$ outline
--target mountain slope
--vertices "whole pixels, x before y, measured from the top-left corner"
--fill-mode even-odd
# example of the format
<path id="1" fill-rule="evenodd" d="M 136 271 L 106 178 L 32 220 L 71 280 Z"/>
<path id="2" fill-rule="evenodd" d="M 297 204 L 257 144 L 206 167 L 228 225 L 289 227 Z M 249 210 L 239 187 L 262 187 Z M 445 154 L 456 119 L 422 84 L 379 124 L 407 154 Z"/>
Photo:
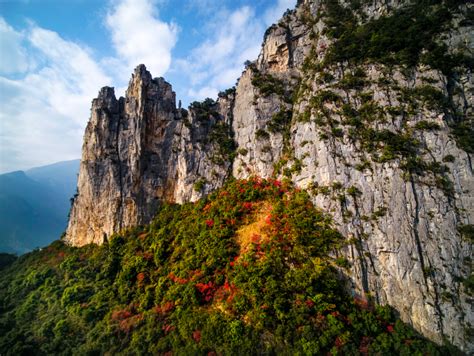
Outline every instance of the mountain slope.
<path id="1" fill-rule="evenodd" d="M 416 1 L 382 0 L 362 1 L 302 0 L 266 32 L 258 60 L 248 63 L 235 88 L 220 94 L 216 102 L 210 99 L 192 104 L 188 110 L 176 108 L 172 87 L 161 78 L 154 78 L 142 64 L 134 72 L 125 98 L 115 98 L 112 88 L 104 88 L 93 103 L 92 114 L 85 136 L 78 197 L 74 203 L 65 241 L 76 246 L 101 242 L 120 229 L 150 222 L 162 202 L 182 202 L 194 201 L 218 188 L 231 176 L 244 179 L 252 176 L 284 178 L 309 191 L 312 202 L 332 215 L 338 230 L 349 243 L 338 251 L 351 262 L 347 272 L 352 292 L 364 299 L 393 306 L 403 319 L 432 340 L 441 343 L 446 339 L 466 351 L 474 351 L 472 335 L 472 232 L 474 228 L 474 180 L 472 157 L 474 151 L 473 6 L 471 2 L 452 0 L 430 0 Z"/>
<path id="2" fill-rule="evenodd" d="M 0 251 L 12 253 L 24 253 L 38 247 L 45 246 L 59 237 L 66 227 L 68 213 L 70 206 L 70 199 L 74 194 L 76 182 L 76 175 L 78 171 L 79 161 L 62 162 L 48 166 L 35 168 L 25 172 L 19 171 L 0 175 L 0 224 L 2 228 L 0 234 Z"/>
<path id="3" fill-rule="evenodd" d="M 58 241 L 47 248 L 22 256 L 0 275 L 0 350 L 4 355 L 33 354 L 251 354 L 375 354 L 408 354 L 427 353 L 431 355 L 458 354 L 455 348 L 439 347 L 425 339 L 394 316 L 393 310 L 351 297 L 344 288 L 345 278 L 337 271 L 349 267 L 348 260 L 331 256 L 344 242 L 344 238 L 334 229 L 330 218 L 312 205 L 307 194 L 279 181 L 252 179 L 228 183 L 224 188 L 197 202 L 180 205 L 164 204 L 150 226 L 133 229 L 113 237 L 101 246 L 69 247 Z"/>

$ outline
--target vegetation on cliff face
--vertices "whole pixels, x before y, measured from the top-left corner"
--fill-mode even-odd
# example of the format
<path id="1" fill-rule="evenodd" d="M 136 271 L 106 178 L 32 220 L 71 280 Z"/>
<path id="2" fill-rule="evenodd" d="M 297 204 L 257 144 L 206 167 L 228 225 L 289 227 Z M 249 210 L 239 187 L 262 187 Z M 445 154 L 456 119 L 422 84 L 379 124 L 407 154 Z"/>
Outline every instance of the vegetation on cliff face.
<path id="1" fill-rule="evenodd" d="M 152 224 L 116 235 L 102 246 L 69 247 L 58 241 L 43 250 L 24 255 L 3 270 L 0 280 L 0 349 L 2 354 L 97 354 L 106 352 L 133 354 L 255 354 L 293 353 L 298 354 L 343 354 L 394 353 L 407 355 L 426 354 L 446 354 L 447 350 L 427 341 L 397 318 L 391 310 L 348 295 L 344 290 L 343 270 L 348 267 L 346 259 L 332 255 L 343 242 L 343 238 L 332 226 L 331 220 L 311 204 L 307 194 L 279 181 L 253 179 L 229 182 L 225 187 L 199 202 L 180 205 L 164 204 Z"/>

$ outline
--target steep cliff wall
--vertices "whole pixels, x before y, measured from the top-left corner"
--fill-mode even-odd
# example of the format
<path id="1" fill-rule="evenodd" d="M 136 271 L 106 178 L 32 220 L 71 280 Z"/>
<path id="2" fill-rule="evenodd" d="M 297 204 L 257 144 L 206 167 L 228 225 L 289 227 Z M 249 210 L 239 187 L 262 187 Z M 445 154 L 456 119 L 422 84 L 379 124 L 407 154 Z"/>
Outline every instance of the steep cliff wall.
<path id="1" fill-rule="evenodd" d="M 230 125 L 233 94 L 221 97 L 217 103 L 210 101 L 186 110 L 176 108 L 175 95 L 170 84 L 160 78 L 153 79 L 144 66 L 140 65 L 135 70 L 124 98 L 116 99 L 113 88 L 103 88 L 92 104 L 91 117 L 85 132 L 77 195 L 72 206 L 65 240 L 78 246 L 90 243 L 102 243 L 113 233 L 125 228 L 149 223 L 155 214 L 161 201 L 173 201 L 177 202 L 194 201 L 221 185 L 230 172 L 231 160 L 230 153 L 233 149 L 233 142 L 230 136 Z"/>
<path id="2" fill-rule="evenodd" d="M 474 179 L 472 169 L 472 137 L 466 142 L 463 134 L 472 135 L 473 77 L 471 64 L 463 65 L 462 56 L 472 57 L 473 49 L 472 23 L 461 20 L 469 10 L 461 5 L 448 20 L 448 14 L 431 15 L 429 6 L 426 13 L 446 22 L 433 37 L 444 52 L 444 66 L 433 60 L 431 64 L 408 57 L 409 65 L 400 65 L 399 49 L 394 48 L 382 54 L 392 58 L 372 58 L 351 48 L 344 37 L 330 32 L 341 32 L 348 37 L 347 30 L 337 21 L 355 21 L 352 30 L 385 35 L 386 26 L 397 26 L 397 16 L 421 15 L 415 6 L 405 10 L 396 2 L 374 2 L 357 10 L 306 1 L 268 31 L 258 60 L 247 68 L 239 81 L 234 112 L 234 128 L 236 141 L 246 154 L 237 157 L 233 167 L 233 174 L 241 179 L 253 174 L 265 177 L 276 175 L 285 177 L 310 191 L 316 204 L 331 212 L 350 243 L 345 251 L 340 251 L 351 263 L 349 274 L 355 292 L 394 306 L 402 317 L 431 338 L 440 342 L 444 338 L 466 349 L 472 348 L 469 340 L 474 320 L 471 297 L 462 282 L 472 274 L 472 243 L 461 235 L 459 226 L 472 226 L 474 219 Z M 357 18 L 383 19 L 367 21 L 367 27 L 358 26 Z M 407 23 L 393 31 L 411 31 Z M 387 46 L 398 38 L 391 32 Z"/>
<path id="3" fill-rule="evenodd" d="M 348 244 L 344 250 L 335 252 L 348 259 L 351 267 L 343 271 L 352 282 L 352 291 L 366 298 L 395 307 L 403 318 L 438 343 L 446 339 L 465 350 L 472 350 L 471 334 L 474 323 L 471 293 L 464 282 L 472 275 L 472 227 L 474 223 L 473 129 L 473 109 L 474 81 L 472 75 L 473 40 L 472 5 L 451 1 L 443 4 L 396 1 L 308 1 L 302 1 L 267 31 L 259 58 L 245 69 L 236 88 L 214 102 L 194 103 L 188 111 L 176 109 L 171 87 L 161 79 L 155 79 L 141 66 L 136 69 L 125 99 L 116 100 L 111 88 L 104 88 L 93 104 L 91 120 L 86 131 L 79 185 L 79 194 L 73 206 L 66 239 L 75 245 L 103 241 L 104 236 L 122 228 L 150 221 L 161 200 L 181 202 L 198 199 L 222 184 L 227 177 L 247 178 L 252 175 L 286 178 L 309 191 L 315 203 L 333 215 Z"/>

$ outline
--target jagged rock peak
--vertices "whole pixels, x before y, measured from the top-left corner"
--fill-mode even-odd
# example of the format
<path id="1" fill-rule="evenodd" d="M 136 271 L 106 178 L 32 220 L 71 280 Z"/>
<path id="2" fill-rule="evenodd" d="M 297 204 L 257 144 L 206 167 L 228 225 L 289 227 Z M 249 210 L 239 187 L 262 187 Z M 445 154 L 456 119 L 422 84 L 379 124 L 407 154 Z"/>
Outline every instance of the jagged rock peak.
<path id="1" fill-rule="evenodd" d="M 176 109 L 176 95 L 170 83 L 166 82 L 164 78 L 153 78 L 150 72 L 146 68 L 144 64 L 140 64 L 135 69 L 126 92 L 126 98 L 136 98 L 140 101 L 145 92 L 147 94 L 145 99 L 151 99 L 159 102 L 159 104 L 162 109 L 172 111 Z"/>
<path id="2" fill-rule="evenodd" d="M 78 194 L 73 204 L 65 240 L 76 246 L 92 243 L 102 243 L 112 234 L 128 227 L 149 223 L 162 201 L 181 202 L 199 199 L 202 195 L 219 186 L 229 174 L 231 166 L 229 148 L 233 146 L 230 140 L 231 111 L 233 106 L 233 95 L 226 95 L 217 101 L 204 102 L 188 111 L 176 108 L 176 96 L 171 85 L 162 78 L 153 78 L 144 65 L 138 65 L 134 71 L 124 98 L 115 99 L 114 88 L 106 87 L 101 89 L 97 98 L 93 100 L 90 120 L 86 128 L 78 184 Z M 222 142 L 226 147 L 219 147 Z"/>
<path id="3" fill-rule="evenodd" d="M 110 98 L 114 98 L 115 100 L 115 91 L 113 87 L 110 87 L 106 86 L 102 88 L 101 88 L 98 95 L 97 99 L 102 100 L 103 100 Z"/>

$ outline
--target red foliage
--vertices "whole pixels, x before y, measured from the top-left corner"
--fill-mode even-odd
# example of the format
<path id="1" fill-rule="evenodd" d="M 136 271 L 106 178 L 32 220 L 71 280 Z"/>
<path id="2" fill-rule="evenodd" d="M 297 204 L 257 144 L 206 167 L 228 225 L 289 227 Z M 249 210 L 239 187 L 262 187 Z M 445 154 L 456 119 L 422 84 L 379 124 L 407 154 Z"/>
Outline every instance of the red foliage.
<path id="1" fill-rule="evenodd" d="M 266 215 L 265 221 L 267 225 L 272 225 L 272 220 L 273 218 L 271 214 L 270 213 L 267 217 Z"/>
<path id="2" fill-rule="evenodd" d="M 173 272 L 172 272 L 167 276 L 174 282 L 180 284 L 185 284 L 189 282 L 189 280 L 187 279 L 182 278 L 175 276 Z"/>
<path id="3" fill-rule="evenodd" d="M 142 280 L 144 280 L 146 276 L 144 272 L 140 272 L 139 274 L 138 272 L 137 278 L 136 276 L 138 282 L 140 283 L 144 281 Z"/>
<path id="4" fill-rule="evenodd" d="M 200 292 L 204 300 L 207 302 L 211 301 L 213 298 L 215 290 L 215 285 L 211 282 L 207 282 L 209 283 L 198 283 L 195 285 L 196 289 Z"/>
<path id="5" fill-rule="evenodd" d="M 201 338 L 201 331 L 199 330 L 195 330 L 192 334 L 192 336 L 195 342 L 198 343 L 200 342 Z"/>
<path id="6" fill-rule="evenodd" d="M 338 350 L 340 348 L 346 343 L 338 336 L 335 341 L 335 342 L 334 346 L 335 345 Z"/>
<path id="7" fill-rule="evenodd" d="M 311 308 L 316 304 L 311 300 L 309 299 L 305 301 L 306 307 L 307 305 L 310 309 Z"/>
<path id="8" fill-rule="evenodd" d="M 253 206 L 254 205 L 250 202 L 244 202 L 243 205 L 242 205 L 245 210 L 251 210 Z"/>
<path id="9" fill-rule="evenodd" d="M 65 252 L 62 251 L 58 253 L 58 257 L 63 258 L 65 256 Z"/>
<path id="10" fill-rule="evenodd" d="M 140 314 L 133 315 L 130 311 L 126 310 L 119 310 L 121 311 L 117 311 L 113 312 L 111 317 L 113 321 L 118 322 L 118 326 L 119 330 L 123 332 L 128 334 L 143 318 L 144 317 Z"/>
<path id="11" fill-rule="evenodd" d="M 143 318 L 142 315 L 135 315 L 127 319 L 120 321 L 119 325 L 119 329 L 123 332 L 127 334 L 136 327 L 136 326 L 142 319 Z"/>
<path id="12" fill-rule="evenodd" d="M 395 332 L 394 331 L 394 329 L 393 325 L 388 325 L 387 327 L 387 331 L 391 333 Z"/>
<path id="13" fill-rule="evenodd" d="M 112 320 L 117 321 L 123 320 L 129 318 L 133 315 L 130 311 L 125 310 L 122 310 L 118 311 L 114 311 L 111 316 Z"/>
<path id="14" fill-rule="evenodd" d="M 259 234 L 254 233 L 251 238 L 252 242 L 257 244 L 260 243 L 261 237 Z"/>
<path id="15" fill-rule="evenodd" d="M 325 322 L 326 320 L 326 319 L 325 315 L 324 315 L 320 313 L 318 313 L 316 317 L 316 319 L 317 323 L 321 324 Z"/>
<path id="16" fill-rule="evenodd" d="M 230 303 L 233 299 L 238 289 L 233 285 L 226 280 L 224 284 L 216 290 L 214 294 L 216 299 L 219 301 L 223 301 L 225 299 L 227 303 Z"/>
<path id="17" fill-rule="evenodd" d="M 233 260 L 233 261 L 230 262 L 230 266 L 233 267 L 238 260 L 240 256 L 235 256 Z"/>
<path id="18" fill-rule="evenodd" d="M 162 326 L 162 330 L 166 333 L 164 334 L 167 334 L 172 331 L 175 330 L 175 326 L 169 324 L 165 324 Z"/>
<path id="19" fill-rule="evenodd" d="M 205 221 L 206 225 L 209 227 L 213 227 L 214 225 L 214 220 L 210 219 L 209 219 Z"/>
<path id="20" fill-rule="evenodd" d="M 360 308 L 364 310 L 366 310 L 370 309 L 370 307 L 369 303 L 367 299 L 364 299 L 360 297 L 355 297 L 354 299 L 354 303 Z"/>
<path id="21" fill-rule="evenodd" d="M 154 312 L 158 314 L 166 314 L 173 310 L 174 308 L 174 302 L 170 301 L 171 302 L 166 302 L 166 303 L 160 306 L 155 306 L 154 308 Z"/>

